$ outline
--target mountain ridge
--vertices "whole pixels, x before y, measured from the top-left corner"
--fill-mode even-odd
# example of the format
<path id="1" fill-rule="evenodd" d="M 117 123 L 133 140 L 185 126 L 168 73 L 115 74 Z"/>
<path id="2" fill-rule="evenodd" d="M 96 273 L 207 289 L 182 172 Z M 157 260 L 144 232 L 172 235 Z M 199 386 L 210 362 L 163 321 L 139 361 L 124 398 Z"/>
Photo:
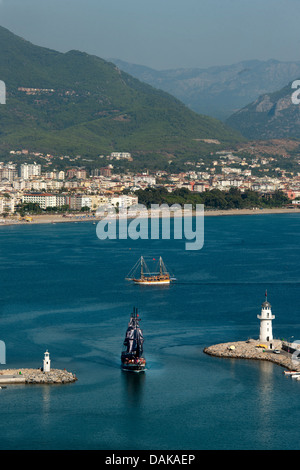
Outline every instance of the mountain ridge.
<path id="1" fill-rule="evenodd" d="M 221 66 L 214 66 L 206 68 L 183 68 L 158 71 L 141 65 L 137 65 L 116 59 L 109 59 L 124 71 L 155 87 L 163 89 L 175 96 L 187 105 L 190 109 L 225 121 L 235 112 L 252 102 L 264 93 L 275 92 L 300 75 L 300 61 L 283 62 L 275 59 L 270 59 L 266 61 L 254 60 L 242 61 L 234 64 Z"/>
<path id="2" fill-rule="evenodd" d="M 292 87 L 293 80 L 287 85 L 276 92 L 264 94 L 260 96 L 254 101 L 232 115 L 226 122 L 231 126 L 238 130 L 249 139 L 258 139 L 262 140 L 275 139 L 300 139 L 300 104 L 293 103 L 292 96 L 295 91 Z"/>
<path id="3" fill-rule="evenodd" d="M 209 146 L 200 142 L 200 139 L 219 139 L 224 145 L 243 140 L 240 134 L 219 121 L 210 117 L 199 115 L 189 109 L 175 97 L 163 91 L 158 90 L 120 70 L 115 64 L 85 52 L 73 50 L 63 53 L 35 45 L 0 27 L 0 79 L 6 83 L 7 91 L 7 104 L 0 107 L 0 153 L 16 148 L 28 148 L 29 150 L 65 154 L 77 154 L 92 155 L 94 159 L 101 153 L 117 150 L 128 151 L 138 156 L 151 152 L 166 160 L 171 155 L 175 156 L 209 151 Z"/>

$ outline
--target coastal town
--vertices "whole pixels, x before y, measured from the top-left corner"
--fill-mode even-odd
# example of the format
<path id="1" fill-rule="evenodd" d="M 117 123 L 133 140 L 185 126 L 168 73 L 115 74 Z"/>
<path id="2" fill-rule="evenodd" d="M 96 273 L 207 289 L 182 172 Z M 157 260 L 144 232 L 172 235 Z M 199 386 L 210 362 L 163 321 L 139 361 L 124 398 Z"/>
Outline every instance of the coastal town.
<path id="1" fill-rule="evenodd" d="M 88 165 L 82 167 L 83 159 L 79 157 L 62 156 L 58 158 L 65 163 L 63 169 L 55 167 L 53 155 L 22 150 L 10 150 L 11 161 L 0 162 L 0 214 L 3 219 L 17 213 L 22 215 L 22 208 L 27 205 L 27 212 L 39 210 L 45 211 L 76 212 L 89 213 L 94 211 L 103 204 L 111 204 L 121 210 L 139 202 L 137 192 L 146 189 L 164 188 L 169 194 L 183 187 L 195 195 L 216 190 L 227 192 L 232 188 L 236 188 L 241 192 L 254 191 L 267 198 L 271 198 L 274 193 L 279 191 L 286 196 L 290 207 L 296 207 L 300 202 L 300 171 L 288 171 L 282 168 L 275 157 L 253 156 L 249 159 L 231 151 L 220 151 L 215 153 L 209 163 L 205 162 L 200 158 L 197 162 L 185 161 L 186 171 L 175 172 L 163 170 L 147 170 L 138 173 L 129 169 L 133 158 L 129 152 L 113 152 L 109 155 L 100 155 L 98 168 L 90 169 Z M 120 171 L 119 162 L 127 162 L 127 168 Z"/>

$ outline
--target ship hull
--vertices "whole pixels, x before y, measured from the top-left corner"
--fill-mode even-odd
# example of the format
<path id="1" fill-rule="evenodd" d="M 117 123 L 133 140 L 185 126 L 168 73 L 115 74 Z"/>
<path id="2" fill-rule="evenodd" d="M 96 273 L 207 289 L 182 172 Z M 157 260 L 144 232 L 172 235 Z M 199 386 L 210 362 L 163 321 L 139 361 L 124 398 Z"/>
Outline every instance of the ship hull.
<path id="1" fill-rule="evenodd" d="M 144 358 L 142 357 L 136 357 L 124 355 L 122 353 L 121 360 L 121 365 L 122 369 L 126 371 L 139 372 L 144 371 L 146 367 L 146 362 Z"/>
<path id="2" fill-rule="evenodd" d="M 121 367 L 123 371 L 132 372 L 142 372 L 146 370 L 146 369 L 145 365 L 128 365 L 122 364 Z"/>
<path id="3" fill-rule="evenodd" d="M 152 281 L 146 280 L 139 280 L 135 279 L 132 281 L 136 284 L 141 285 L 169 285 L 171 281 L 169 279 L 167 280 L 156 280 Z"/>
<path id="4" fill-rule="evenodd" d="M 165 266 L 161 257 L 159 263 L 159 269 L 154 272 L 150 272 L 150 271 L 143 257 L 140 258 L 140 259 L 128 274 L 125 279 L 128 280 L 133 281 L 134 284 L 148 286 L 153 285 L 157 286 L 161 285 L 162 286 L 166 286 L 170 284 L 172 280 L 176 280 L 170 275 Z M 138 268 L 140 268 L 140 273 L 137 272 Z"/>

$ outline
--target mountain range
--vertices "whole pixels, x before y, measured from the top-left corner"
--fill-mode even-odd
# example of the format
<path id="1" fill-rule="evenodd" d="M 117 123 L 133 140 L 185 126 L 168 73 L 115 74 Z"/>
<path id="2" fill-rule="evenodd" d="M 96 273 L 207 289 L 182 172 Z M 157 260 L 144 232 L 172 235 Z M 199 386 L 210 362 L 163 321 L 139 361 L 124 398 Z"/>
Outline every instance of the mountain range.
<path id="1" fill-rule="evenodd" d="M 166 162 L 170 159 L 210 151 L 211 145 L 202 141 L 206 139 L 215 139 L 225 146 L 243 140 L 239 133 L 216 119 L 198 114 L 169 94 L 142 82 L 121 70 L 114 64 L 92 55 L 74 50 L 64 53 L 37 46 L 17 36 L 5 28 L 0 27 L 0 79 L 6 83 L 7 91 L 6 105 L 0 105 L 0 155 L 6 154 L 8 150 L 24 148 L 30 150 L 62 155 L 85 155 L 97 159 L 99 155 L 114 151 L 130 151 L 134 157 L 149 163 L 151 159 Z"/>
<path id="2" fill-rule="evenodd" d="M 297 89 L 292 88 L 293 81 L 280 90 L 273 93 L 264 94 L 251 103 L 232 115 L 226 122 L 238 130 L 249 139 L 258 139 L 262 140 L 273 139 L 285 139 L 287 138 L 300 139 L 300 105 L 297 99 L 299 96 Z M 291 98 L 295 92 L 296 102 Z"/>
<path id="3" fill-rule="evenodd" d="M 148 67 L 133 64 L 117 59 L 110 59 L 122 70 L 151 85 L 174 95 L 194 111 L 226 121 L 231 115 L 255 100 L 261 95 L 279 90 L 295 79 L 300 78 L 300 61 L 285 62 L 274 60 L 262 61 L 256 60 L 244 61 L 231 65 L 205 68 L 175 69 L 158 71 Z"/>

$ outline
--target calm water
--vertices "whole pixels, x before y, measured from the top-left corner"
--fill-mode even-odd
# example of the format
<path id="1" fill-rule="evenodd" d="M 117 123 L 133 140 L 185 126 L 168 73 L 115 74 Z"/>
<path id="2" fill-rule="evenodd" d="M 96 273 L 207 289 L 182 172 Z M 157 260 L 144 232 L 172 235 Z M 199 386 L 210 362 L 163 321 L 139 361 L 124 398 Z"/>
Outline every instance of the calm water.
<path id="1" fill-rule="evenodd" d="M 205 245 L 201 251 L 184 251 L 184 241 L 99 241 L 95 234 L 96 226 L 91 223 L 6 227 L 0 229 L 0 267 L 1 279 L 0 336 L 7 348 L 7 367 L 41 367 L 44 350 L 49 349 L 53 368 L 64 368 L 75 373 L 79 379 L 75 384 L 60 386 L 10 386 L 0 392 L 0 449 L 99 449 L 114 450 L 157 449 L 184 450 L 207 449 L 299 449 L 300 383 L 285 377 L 282 368 L 268 363 L 212 358 L 203 353 L 203 347 L 219 342 L 242 340 L 259 335 L 259 323 L 257 319 L 266 288 L 276 318 L 273 325 L 274 337 L 300 339 L 299 293 L 300 279 L 300 215 L 291 215 L 268 215 L 209 217 L 205 218 Z M 145 339 L 145 354 L 149 368 L 145 374 L 123 373 L 119 366 L 122 344 L 132 306 L 139 307 Z M 141 254 L 148 256 L 162 256 L 180 282 L 167 288 L 134 286 L 123 280 Z"/>

